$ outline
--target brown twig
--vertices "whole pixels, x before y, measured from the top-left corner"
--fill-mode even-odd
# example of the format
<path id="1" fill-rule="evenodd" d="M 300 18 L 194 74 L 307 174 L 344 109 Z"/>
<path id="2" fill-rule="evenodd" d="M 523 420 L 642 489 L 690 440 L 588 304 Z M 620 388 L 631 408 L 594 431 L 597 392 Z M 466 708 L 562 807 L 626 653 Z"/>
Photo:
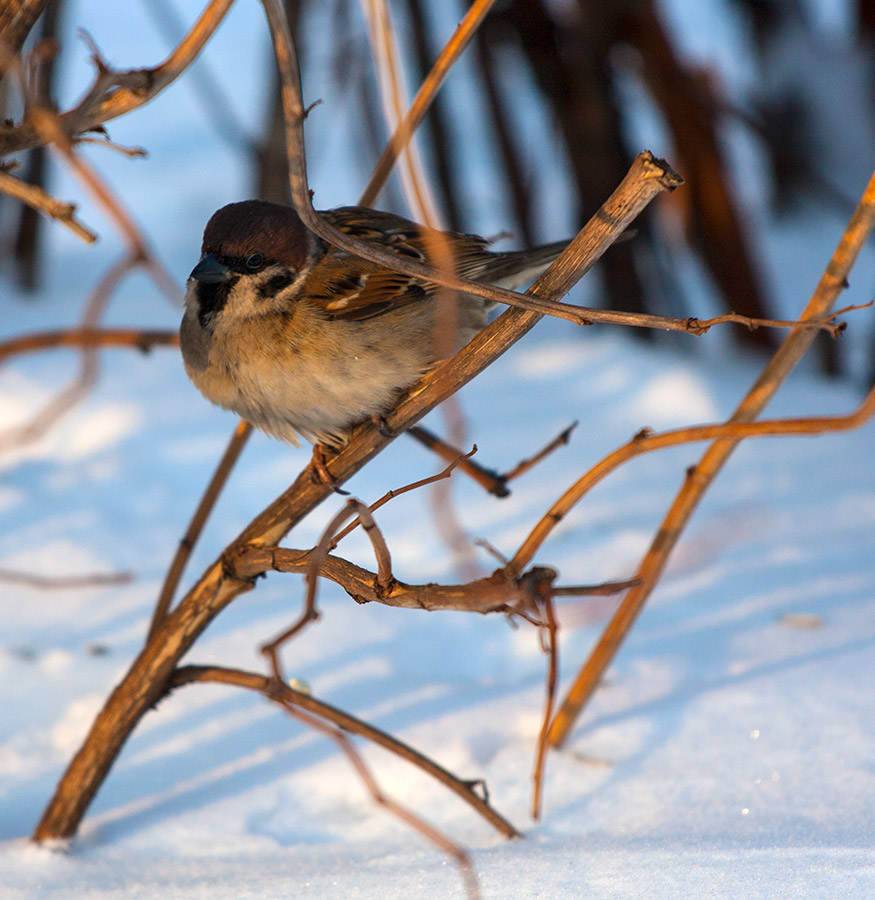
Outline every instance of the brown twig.
<path id="1" fill-rule="evenodd" d="M 432 484 L 439 480 L 450 477 L 455 468 L 463 469 L 465 464 L 477 450 L 476 444 L 468 454 L 457 454 L 443 470 L 435 474 L 408 484 L 400 488 L 391 489 L 378 500 L 366 508 L 371 514 L 396 497 Z M 361 518 L 356 518 L 334 537 L 328 548 L 328 552 L 332 551 L 345 537 L 361 524 Z"/>
<path id="2" fill-rule="evenodd" d="M 153 640 L 146 645 L 102 709 L 80 749 L 65 772 L 32 837 L 37 841 L 72 835 L 132 729 L 163 692 L 177 664 L 207 626 L 233 599 L 252 588 L 254 576 L 236 569 L 238 560 L 276 543 L 301 519 L 332 492 L 327 484 L 314 484 L 306 473 L 260 514 L 207 570 L 163 622 Z M 646 154 L 638 158 L 625 179 L 588 226 L 532 288 L 550 298 L 564 293 L 654 197 L 679 182 L 670 169 Z M 478 335 L 463 351 L 409 391 L 387 416 L 388 427 L 398 434 L 481 371 L 538 322 L 538 313 L 510 309 Z M 315 218 L 309 203 L 301 128 L 303 113 L 297 64 L 281 4 L 276 0 L 262 0 L 269 19 L 281 81 L 293 197 L 304 213 L 306 223 Z M 342 483 L 393 439 L 373 424 L 359 428 L 345 448 L 329 462 L 336 483 Z"/>
<path id="3" fill-rule="evenodd" d="M 184 666 L 177 669 L 168 683 L 167 691 L 192 682 L 228 683 L 259 691 L 270 699 L 286 699 L 296 707 L 330 722 L 347 732 L 361 736 L 416 766 L 447 787 L 474 809 L 500 833 L 509 838 L 522 836 L 517 830 L 472 789 L 472 783 L 461 780 L 435 762 L 389 734 L 339 709 L 267 676 L 243 671 L 211 666 Z"/>
<path id="4" fill-rule="evenodd" d="M 534 820 L 540 820 L 543 792 L 543 782 L 549 743 L 549 729 L 552 719 L 558 675 L 558 624 L 554 612 L 551 592 L 545 592 L 541 600 L 541 607 L 543 611 L 542 634 L 546 633 L 546 645 L 545 649 L 548 654 L 548 663 L 546 675 L 545 704 L 542 725 L 539 733 L 533 777 L 533 785 L 531 815 Z"/>
<path id="5" fill-rule="evenodd" d="M 43 590 L 60 590 L 128 584 L 135 578 L 131 572 L 92 573 L 88 574 L 64 576 L 48 576 L 14 570 L 0 569 L 0 582 L 12 583 Z"/>
<path id="6" fill-rule="evenodd" d="M 358 604 L 377 603 L 391 607 L 432 611 L 454 611 L 487 614 L 499 612 L 515 615 L 530 615 L 537 610 L 538 592 L 552 586 L 557 574 L 553 568 L 536 566 L 518 576 L 506 565 L 485 577 L 461 584 L 409 584 L 393 578 L 388 588 L 378 587 L 376 574 L 337 556 L 326 555 L 319 566 L 317 574 L 336 583 Z M 239 554 L 236 561 L 236 575 L 241 578 L 253 578 L 268 571 L 305 574 L 313 570 L 313 550 L 307 551 L 283 548 L 251 546 Z"/>
<path id="7" fill-rule="evenodd" d="M 434 433 L 420 425 L 414 425 L 406 433 L 444 460 L 451 462 L 456 461 L 459 468 L 491 494 L 497 497 L 502 498 L 509 496 L 510 492 L 505 483 L 505 477 L 496 472 L 481 465 L 471 458 L 469 454 L 463 456 L 458 449 L 447 443 Z"/>
<path id="8" fill-rule="evenodd" d="M 89 144 L 112 150 L 122 155 L 132 159 L 137 158 L 144 158 L 148 156 L 148 152 L 145 148 L 137 146 L 126 146 L 113 141 L 106 135 L 99 136 L 79 136 L 76 140 L 76 144 Z"/>
<path id="9" fill-rule="evenodd" d="M 97 240 L 97 234 L 75 218 L 76 205 L 58 200 L 38 185 L 27 183 L 0 169 L 0 192 L 12 197 L 49 217 L 58 221 L 87 243 L 92 243 Z"/>
<path id="10" fill-rule="evenodd" d="M 83 346 L 79 374 L 25 425 L 13 427 L 0 432 L 0 451 L 36 440 L 44 434 L 49 428 L 82 399 L 96 382 L 98 371 L 98 360 L 96 350 L 93 346 Z M 120 282 L 136 263 L 131 257 L 126 255 L 112 266 L 101 279 L 89 299 L 81 320 L 83 330 L 92 330 L 103 312 L 110 297 Z"/>
<path id="11" fill-rule="evenodd" d="M 519 477 L 539 463 L 556 449 L 569 443 L 571 435 L 578 424 L 576 420 L 534 455 L 520 462 L 503 476 L 503 480 L 507 482 Z"/>
<path id="12" fill-rule="evenodd" d="M 690 473 L 662 523 L 637 573 L 643 582 L 627 594 L 572 686 L 553 722 L 550 735 L 551 744 L 558 747 L 565 741 L 577 717 L 628 633 L 663 571 L 671 552 L 698 503 L 738 443 L 738 437 L 730 435 L 713 443 Z M 847 283 L 849 272 L 875 223 L 875 175 L 873 175 L 813 295 L 806 306 L 801 318 L 810 319 L 826 315 Z M 795 328 L 785 339 L 730 419 L 730 423 L 738 426 L 750 422 L 758 416 L 809 347 L 816 332 Z M 871 414 L 872 392 L 862 407 L 849 417 L 837 417 L 831 421 L 836 428 L 853 428 Z"/>
<path id="13" fill-rule="evenodd" d="M 364 0 L 363 7 L 368 27 L 368 35 L 381 89 L 385 117 L 390 127 L 395 126 L 402 120 L 407 105 L 400 58 L 386 0 Z M 403 191 L 415 219 L 432 228 L 440 228 L 442 224 L 427 180 L 424 173 L 421 159 L 415 144 L 410 140 L 412 133 L 398 153 L 397 160 Z"/>
<path id="14" fill-rule="evenodd" d="M 620 581 L 606 582 L 596 585 L 559 586 L 553 587 L 551 592 L 553 597 L 572 596 L 613 596 L 641 583 L 639 577 Z"/>
<path id="15" fill-rule="evenodd" d="M 234 465 L 242 452 L 252 432 L 252 426 L 240 419 L 185 532 L 180 541 L 173 559 L 167 572 L 153 612 L 147 639 L 152 640 L 167 614 L 180 579 L 190 556 Z"/>
<path id="16" fill-rule="evenodd" d="M 31 30 L 51 0 L 8 0 L 0 4 L 0 34 L 5 52 L 0 57 L 0 75 L 5 74 L 10 63 L 19 52 Z"/>
<path id="17" fill-rule="evenodd" d="M 196 22 L 184 38 L 166 60 L 155 67 L 116 72 L 99 70 L 93 86 L 78 105 L 60 116 L 61 126 L 68 134 L 79 135 L 145 104 L 166 88 L 190 65 L 221 22 L 234 0 L 210 0 Z M 0 157 L 37 146 L 47 140 L 29 120 L 19 125 L 0 124 Z"/>
<path id="18" fill-rule="evenodd" d="M 855 411 L 847 415 L 766 420 L 755 422 L 732 421 L 725 423 L 681 428 L 661 433 L 640 432 L 629 441 L 602 459 L 571 486 L 553 505 L 534 527 L 510 562 L 511 571 L 519 571 L 528 566 L 548 536 L 585 494 L 614 470 L 639 455 L 694 442 L 710 440 L 737 443 L 746 439 L 786 435 L 814 435 L 858 428 L 875 414 L 875 387 Z M 644 585 L 644 576 L 640 572 L 633 587 Z M 558 595 L 564 590 L 560 588 L 553 592 Z M 688 479 L 694 476 L 692 470 Z"/>
<path id="19" fill-rule="evenodd" d="M 74 328 L 24 335 L 0 341 L 0 360 L 10 356 L 51 349 L 63 346 L 76 347 L 132 347 L 147 353 L 153 346 L 178 346 L 179 340 L 178 332 L 173 331 L 142 329 L 122 329 Z"/>
<path id="20" fill-rule="evenodd" d="M 813 320 L 808 320 L 803 323 L 795 320 L 761 319 L 753 318 L 733 312 L 730 312 L 706 319 L 702 319 L 695 317 L 690 317 L 686 320 L 690 326 L 690 332 L 694 334 L 704 334 L 714 326 L 723 324 L 732 323 L 743 325 L 750 331 L 765 327 L 783 329 L 801 326 L 823 330 L 834 338 L 838 337 L 847 327 L 845 322 L 834 322 L 839 313 Z M 851 307 L 855 309 L 863 307 Z"/>
<path id="21" fill-rule="evenodd" d="M 358 513 L 357 522 L 361 524 L 374 549 L 378 564 L 378 573 L 374 581 L 375 590 L 382 591 L 392 584 L 391 561 L 388 548 L 368 508 L 355 498 L 350 498 L 342 509 L 336 514 L 325 528 L 317 545 L 308 555 L 308 564 L 306 570 L 306 592 L 304 609 L 301 615 L 291 626 L 269 642 L 261 646 L 260 650 L 269 659 L 274 677 L 280 681 L 285 681 L 281 668 L 278 654 L 281 647 L 306 626 L 319 618 L 316 602 L 319 574 L 330 548 L 336 545 L 335 532 L 351 517 Z"/>
<path id="22" fill-rule="evenodd" d="M 465 49 L 495 0 L 475 0 L 451 37 L 442 50 L 378 161 L 370 180 L 359 199 L 362 206 L 372 206 L 379 195 L 401 151 L 408 143 L 421 122 L 448 72 Z"/>
<path id="23" fill-rule="evenodd" d="M 277 701 L 290 715 L 334 741 L 356 772 L 375 804 L 382 807 L 454 860 L 458 866 L 463 879 L 468 900 L 481 900 L 478 877 L 469 855 L 463 848 L 416 813 L 389 797 L 379 786 L 378 782 L 349 738 L 337 727 L 324 722 L 319 718 L 296 708 L 292 700 L 283 698 Z"/>

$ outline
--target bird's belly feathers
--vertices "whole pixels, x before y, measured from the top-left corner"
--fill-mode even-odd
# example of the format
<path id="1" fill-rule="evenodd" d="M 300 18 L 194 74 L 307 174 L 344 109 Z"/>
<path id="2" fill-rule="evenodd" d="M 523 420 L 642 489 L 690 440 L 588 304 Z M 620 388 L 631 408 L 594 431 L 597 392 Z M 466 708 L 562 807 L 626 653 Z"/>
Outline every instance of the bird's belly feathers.
<path id="1" fill-rule="evenodd" d="M 208 400 L 237 414 L 268 434 L 296 445 L 298 436 L 330 445 L 343 444 L 351 427 L 361 420 L 384 413 L 390 409 L 399 392 L 419 378 L 432 362 L 431 355 L 424 355 L 422 335 L 413 336 L 399 329 L 387 338 L 383 330 L 377 342 L 368 322 L 338 323 L 337 339 L 326 343 L 324 339 L 317 354 L 298 334 L 285 333 L 282 339 L 266 338 L 261 322 L 261 340 L 252 340 L 239 327 L 231 334 L 213 336 L 206 367 L 200 369 L 186 361 L 188 375 Z"/>

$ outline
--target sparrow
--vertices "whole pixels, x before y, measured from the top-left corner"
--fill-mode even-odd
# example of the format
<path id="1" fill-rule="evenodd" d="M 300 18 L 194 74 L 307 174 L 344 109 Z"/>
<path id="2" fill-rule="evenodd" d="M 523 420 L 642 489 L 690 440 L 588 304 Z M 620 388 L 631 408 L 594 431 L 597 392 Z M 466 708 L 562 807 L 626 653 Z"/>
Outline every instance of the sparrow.
<path id="1" fill-rule="evenodd" d="M 399 394 L 436 364 L 437 287 L 428 281 L 404 275 L 348 253 L 323 240 L 307 228 L 292 208 L 255 199 L 223 206 L 207 221 L 200 259 L 188 278 L 179 340 L 187 376 L 209 401 L 233 412 L 267 434 L 297 446 L 300 437 L 328 449 L 343 447 L 354 425 L 365 419 L 380 417 L 393 406 Z M 456 275 L 513 289 L 530 282 L 557 257 L 568 242 L 557 242 L 525 251 L 491 252 L 485 239 L 468 233 L 438 232 L 453 254 Z M 376 244 L 406 258 L 428 262 L 427 243 L 436 234 L 398 215 L 360 207 L 343 207 L 318 213 L 341 232 Z M 486 322 L 489 303 L 480 297 L 460 295 L 453 353 L 465 345 Z"/>

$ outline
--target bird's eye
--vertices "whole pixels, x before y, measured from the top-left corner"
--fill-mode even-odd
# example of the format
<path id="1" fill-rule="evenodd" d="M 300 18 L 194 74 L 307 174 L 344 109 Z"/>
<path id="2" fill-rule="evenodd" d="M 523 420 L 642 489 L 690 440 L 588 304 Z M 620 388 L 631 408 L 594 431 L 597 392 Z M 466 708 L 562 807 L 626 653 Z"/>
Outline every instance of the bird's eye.
<path id="1" fill-rule="evenodd" d="M 256 253 L 246 257 L 245 264 L 248 270 L 256 271 L 264 266 L 264 257 L 261 253 Z"/>

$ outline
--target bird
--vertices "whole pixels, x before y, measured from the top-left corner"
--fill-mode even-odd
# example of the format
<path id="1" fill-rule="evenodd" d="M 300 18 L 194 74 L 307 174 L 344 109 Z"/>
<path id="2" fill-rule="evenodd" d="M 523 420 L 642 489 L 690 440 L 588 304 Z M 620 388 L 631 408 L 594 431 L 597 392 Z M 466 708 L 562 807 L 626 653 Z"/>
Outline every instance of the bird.
<path id="1" fill-rule="evenodd" d="M 199 260 L 187 281 L 180 342 L 185 371 L 198 390 L 213 404 L 233 412 L 266 434 L 297 446 L 301 438 L 328 450 L 343 448 L 355 424 L 368 419 L 380 421 L 402 392 L 439 362 L 435 330 L 442 321 L 438 315 L 438 288 L 426 280 L 405 275 L 347 252 L 327 242 L 308 229 L 292 207 L 259 200 L 246 200 L 222 206 L 206 223 Z M 398 215 L 368 208 L 348 206 L 317 213 L 346 235 L 373 243 L 406 258 L 429 263 L 428 240 L 439 239 L 451 250 L 456 275 L 513 289 L 530 282 L 554 260 L 567 244 L 565 240 L 522 251 L 492 252 L 486 239 L 470 234 L 430 230 Z M 461 348 L 486 324 L 490 303 L 481 297 L 460 294 L 455 340 L 444 356 Z"/>

